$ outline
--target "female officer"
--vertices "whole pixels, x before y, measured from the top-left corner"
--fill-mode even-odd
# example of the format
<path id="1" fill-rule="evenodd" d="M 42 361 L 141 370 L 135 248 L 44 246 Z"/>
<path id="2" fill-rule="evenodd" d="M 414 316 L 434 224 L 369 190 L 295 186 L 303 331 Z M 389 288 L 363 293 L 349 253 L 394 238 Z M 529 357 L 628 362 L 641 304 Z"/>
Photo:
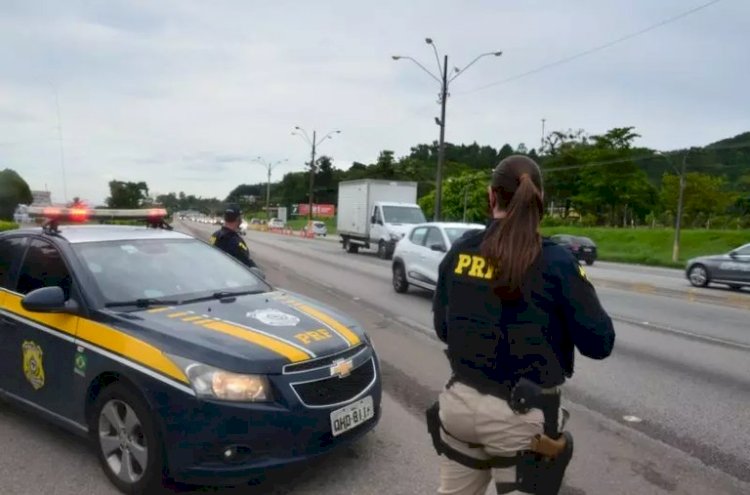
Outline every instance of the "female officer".
<path id="1" fill-rule="evenodd" d="M 532 440 L 548 435 L 559 427 L 559 386 L 573 374 L 574 348 L 592 359 L 603 359 L 611 354 L 615 337 L 612 321 L 601 305 L 593 287 L 575 258 L 563 247 L 540 237 L 539 228 L 543 212 L 543 189 L 540 169 L 532 159 L 524 156 L 511 156 L 501 161 L 494 170 L 488 191 L 493 220 L 486 230 L 468 233 L 453 245 L 441 264 L 433 308 L 437 336 L 448 345 L 447 352 L 453 375 L 439 398 L 439 438 L 436 447 L 441 443 L 440 494 L 483 495 L 493 478 L 498 493 L 557 493 L 557 488 L 543 488 L 546 482 L 559 487 L 566 462 L 559 473 L 559 480 L 531 479 L 533 475 L 551 477 L 540 470 L 521 466 L 519 459 L 532 448 Z M 518 407 L 517 392 L 530 386 L 541 398 L 558 398 L 553 410 L 547 418 L 540 408 Z"/>

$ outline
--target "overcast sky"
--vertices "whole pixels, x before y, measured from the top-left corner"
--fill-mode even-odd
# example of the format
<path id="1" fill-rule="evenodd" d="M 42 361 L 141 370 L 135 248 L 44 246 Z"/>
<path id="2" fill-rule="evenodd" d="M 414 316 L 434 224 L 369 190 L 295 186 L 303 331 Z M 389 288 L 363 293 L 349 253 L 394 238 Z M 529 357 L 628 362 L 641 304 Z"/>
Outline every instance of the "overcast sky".
<path id="1" fill-rule="evenodd" d="M 25 177 L 33 189 L 50 189 L 56 202 L 64 199 L 56 100 L 58 94 L 68 200 L 77 195 L 99 203 L 107 196 L 109 179 L 146 181 L 153 193 L 178 192 L 223 198 L 236 184 L 265 181 L 265 169 L 249 160 L 258 154 L 269 160 L 290 159 L 274 171 L 274 180 L 289 171 L 302 169 L 310 147 L 291 132 L 295 124 L 322 133 L 338 128 L 343 132 L 322 145 L 319 152 L 333 156 L 338 167 L 347 168 L 352 161 L 373 162 L 382 148 L 404 156 L 413 144 L 437 140 L 438 84 L 409 60 L 392 61 L 392 54 L 411 55 L 436 72 L 436 57 L 423 38 L 433 37 L 440 52 L 450 54 L 449 66 L 463 67 L 479 53 L 502 49 L 504 56 L 484 58 L 454 82 L 448 102 L 447 141 L 500 145 L 505 143 L 539 145 L 543 117 L 548 130 L 582 128 L 594 134 L 615 126 L 633 125 L 642 136 L 639 144 L 663 150 L 706 143 L 750 130 L 750 0 L 723 0 L 696 13 L 596 53 L 500 85 L 485 86 L 638 31 L 704 3 L 709 0 L 418 0 L 340 1 L 70 0 L 0 0 L 0 168 L 13 168 Z"/>

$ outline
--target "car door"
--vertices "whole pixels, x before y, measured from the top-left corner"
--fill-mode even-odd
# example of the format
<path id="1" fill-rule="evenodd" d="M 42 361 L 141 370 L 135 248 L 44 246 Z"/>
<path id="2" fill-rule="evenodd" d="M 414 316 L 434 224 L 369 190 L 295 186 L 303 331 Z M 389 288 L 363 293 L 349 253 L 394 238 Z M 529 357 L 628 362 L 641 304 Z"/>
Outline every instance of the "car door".
<path id="1" fill-rule="evenodd" d="M 426 227 L 418 227 L 413 229 L 406 241 L 402 254 L 407 277 L 411 282 L 424 283 L 419 277 L 422 271 L 422 256 L 424 253 L 424 243 L 428 228 Z"/>
<path id="2" fill-rule="evenodd" d="M 31 238 L 17 273 L 14 291 L 6 293 L 4 305 L 7 321 L 4 328 L 8 329 L 6 354 L 8 375 L 6 390 L 19 399 L 61 416 L 68 416 L 73 406 L 68 393 L 72 388 L 73 381 L 74 359 L 76 351 L 75 336 L 79 317 L 65 313 L 42 313 L 26 311 L 21 304 L 23 296 L 38 288 L 53 286 L 60 286 L 68 297 L 80 301 L 68 266 L 59 250 L 50 241 L 40 238 Z"/>
<path id="3" fill-rule="evenodd" d="M 374 207 L 370 221 L 371 221 L 370 232 L 370 241 L 377 244 L 380 239 L 388 238 L 385 235 L 385 229 L 383 217 L 379 205 L 374 206 Z"/>
<path id="4" fill-rule="evenodd" d="M 741 247 L 734 251 L 734 256 L 733 260 L 736 264 L 736 270 L 732 277 L 735 280 L 750 284 L 750 244 Z"/>
<path id="5" fill-rule="evenodd" d="M 425 240 L 423 252 L 423 274 L 427 282 L 432 286 L 436 286 L 438 277 L 439 266 L 447 251 L 447 243 L 441 228 L 433 226 L 429 228 Z"/>
<path id="6" fill-rule="evenodd" d="M 26 235 L 0 238 L 0 389 L 8 391 L 10 384 L 10 379 L 12 368 L 10 364 L 11 360 L 11 354 L 15 352 L 14 346 L 10 344 L 11 338 L 14 334 L 15 322 L 7 308 L 8 298 L 13 294 L 15 275 L 24 253 L 28 239 Z"/>

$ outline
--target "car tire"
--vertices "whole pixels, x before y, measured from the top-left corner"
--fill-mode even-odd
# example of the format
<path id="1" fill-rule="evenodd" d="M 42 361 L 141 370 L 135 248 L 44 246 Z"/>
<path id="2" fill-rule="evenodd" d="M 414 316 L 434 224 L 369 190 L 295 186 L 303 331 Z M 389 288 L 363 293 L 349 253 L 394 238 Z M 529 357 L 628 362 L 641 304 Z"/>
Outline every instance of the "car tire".
<path id="1" fill-rule="evenodd" d="M 701 264 L 696 264 L 691 266 L 688 272 L 688 278 L 691 284 L 696 287 L 706 287 L 710 282 L 710 275 L 707 268 Z"/>
<path id="2" fill-rule="evenodd" d="M 740 291 L 743 287 L 743 285 L 737 284 L 729 284 L 729 288 L 734 291 Z"/>
<path id="3" fill-rule="evenodd" d="M 347 246 L 347 252 L 353 254 L 354 254 L 358 253 L 359 249 L 359 246 L 355 244 L 353 244 L 349 242 Z"/>
<path id="4" fill-rule="evenodd" d="M 408 291 L 409 285 L 406 279 L 404 267 L 402 263 L 398 262 L 393 264 L 392 271 L 392 281 L 394 289 L 397 293 L 405 293 Z"/>
<path id="5" fill-rule="evenodd" d="M 592 259 L 587 259 L 585 260 L 586 264 L 586 265 L 590 266 L 594 264 L 594 260 Z"/>
<path id="6" fill-rule="evenodd" d="M 129 495 L 141 495 L 163 493 L 163 483 L 165 472 L 164 451 L 155 421 L 144 400 L 130 387 L 120 382 L 115 382 L 103 390 L 95 401 L 90 422 L 90 429 L 100 464 L 109 480 L 123 493 Z M 127 458 L 127 464 L 122 463 Z"/>

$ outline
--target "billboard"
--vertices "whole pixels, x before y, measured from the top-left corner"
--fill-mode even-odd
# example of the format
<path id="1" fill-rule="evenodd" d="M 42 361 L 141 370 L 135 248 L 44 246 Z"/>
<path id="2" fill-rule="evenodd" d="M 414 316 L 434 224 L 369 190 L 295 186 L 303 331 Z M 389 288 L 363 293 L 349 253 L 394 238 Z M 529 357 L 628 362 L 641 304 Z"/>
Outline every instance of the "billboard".
<path id="1" fill-rule="evenodd" d="M 335 217 L 335 205 L 331 204 L 313 204 L 313 216 L 318 217 Z M 294 214 L 302 216 L 308 216 L 309 212 L 309 204 L 306 203 L 294 205 Z"/>

